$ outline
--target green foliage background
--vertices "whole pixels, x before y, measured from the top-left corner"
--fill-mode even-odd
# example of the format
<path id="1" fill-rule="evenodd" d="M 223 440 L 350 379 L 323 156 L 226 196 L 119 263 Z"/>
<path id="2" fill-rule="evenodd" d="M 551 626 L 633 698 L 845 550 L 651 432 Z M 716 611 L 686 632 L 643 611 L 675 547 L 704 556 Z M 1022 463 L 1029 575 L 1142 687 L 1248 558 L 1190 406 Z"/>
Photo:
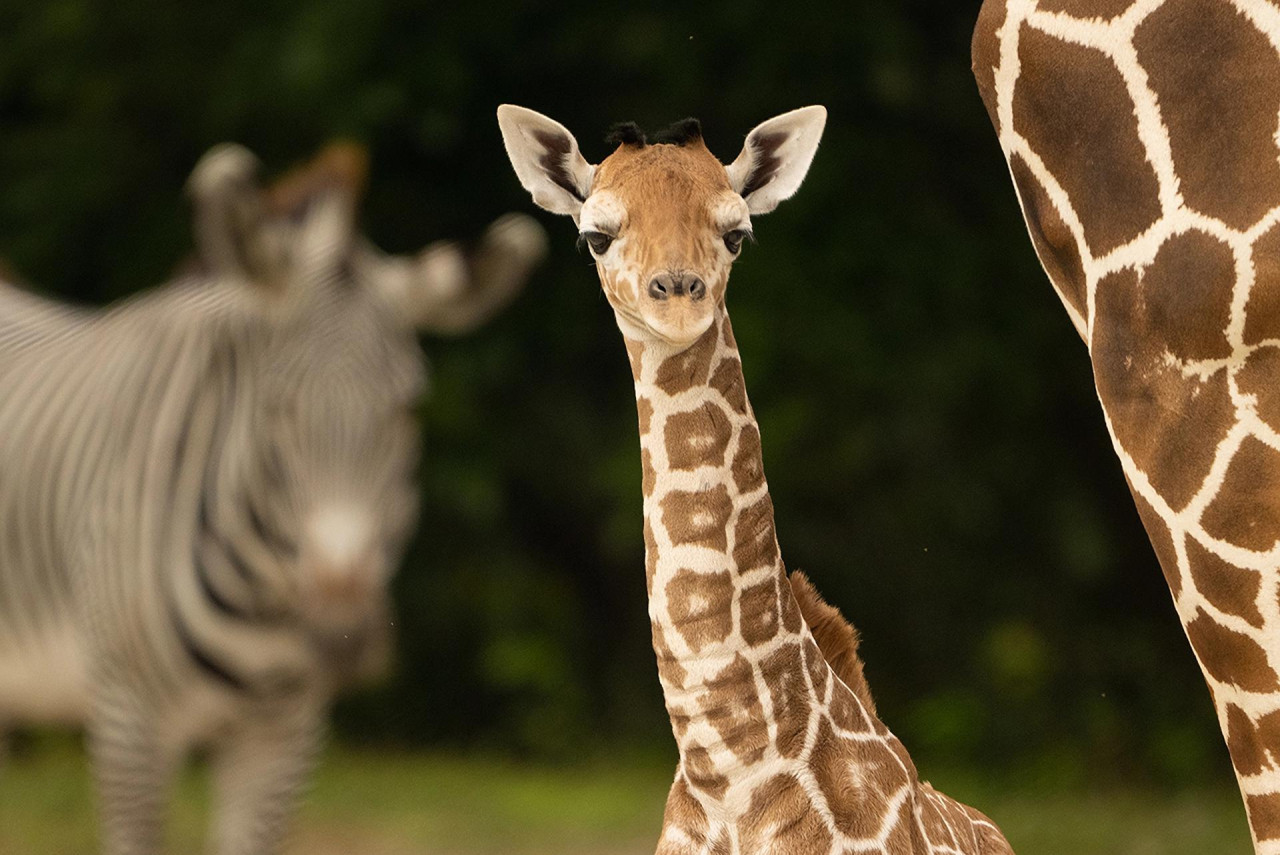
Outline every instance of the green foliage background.
<path id="1" fill-rule="evenodd" d="M 0 253 L 23 278 L 63 296 L 100 303 L 162 281 L 191 246 L 182 183 L 201 152 L 224 139 L 244 142 L 279 172 L 338 135 L 367 143 L 374 159 L 365 230 L 385 248 L 403 252 L 440 237 L 473 235 L 504 210 L 532 210 L 503 155 L 493 109 L 506 100 L 549 113 L 575 131 L 589 159 L 604 158 L 603 130 L 622 119 L 653 128 L 690 114 L 702 119 L 711 150 L 729 161 L 755 123 L 799 105 L 825 103 L 831 114 L 823 144 L 801 193 L 764 219 L 732 278 L 729 302 L 762 432 L 784 554 L 862 629 L 867 669 L 885 718 L 926 766 L 930 759 L 992 769 L 1029 762 L 1068 779 L 1117 774 L 1174 780 L 1229 774 L 1211 708 L 1103 429 L 1085 352 L 1032 254 L 1004 165 L 969 72 L 968 38 L 979 4 L 891 0 L 788 5 L 755 1 L 642 4 L 353 0 L 193 3 L 0 0 Z M 629 371 L 612 317 L 568 221 L 545 217 L 554 252 L 514 308 L 469 340 L 425 342 L 436 376 L 428 408 L 422 528 L 398 580 L 400 657 L 392 680 L 341 705 L 339 731 L 351 740 L 484 747 L 529 757 L 671 749 L 648 636 L 642 565 L 638 447 Z"/>

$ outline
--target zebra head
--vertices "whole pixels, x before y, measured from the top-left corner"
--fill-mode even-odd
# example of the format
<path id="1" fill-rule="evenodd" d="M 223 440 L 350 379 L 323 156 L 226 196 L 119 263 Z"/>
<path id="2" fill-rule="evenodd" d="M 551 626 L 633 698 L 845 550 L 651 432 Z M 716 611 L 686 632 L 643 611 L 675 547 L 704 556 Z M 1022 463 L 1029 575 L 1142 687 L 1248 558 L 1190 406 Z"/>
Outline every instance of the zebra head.
<path id="1" fill-rule="evenodd" d="M 511 300 L 546 249 L 542 228 L 525 216 L 507 216 L 491 226 L 475 251 L 465 255 L 454 243 L 434 243 L 416 257 L 386 255 L 360 236 L 353 217 L 365 173 L 363 155 L 352 147 L 332 147 L 307 166 L 264 190 L 256 183 L 257 161 L 243 148 L 223 146 L 208 153 L 191 178 L 199 254 L 206 270 L 225 287 L 240 292 L 259 318 L 243 372 L 249 391 L 243 404 L 242 491 L 237 500 L 246 533 L 277 560 L 264 562 L 264 586 L 275 593 L 282 609 L 301 621 L 318 650 L 334 663 L 368 671 L 368 650 L 386 637 L 387 585 L 417 515 L 416 465 L 420 442 L 418 409 L 428 384 L 417 332 L 462 333 L 478 325 Z"/>

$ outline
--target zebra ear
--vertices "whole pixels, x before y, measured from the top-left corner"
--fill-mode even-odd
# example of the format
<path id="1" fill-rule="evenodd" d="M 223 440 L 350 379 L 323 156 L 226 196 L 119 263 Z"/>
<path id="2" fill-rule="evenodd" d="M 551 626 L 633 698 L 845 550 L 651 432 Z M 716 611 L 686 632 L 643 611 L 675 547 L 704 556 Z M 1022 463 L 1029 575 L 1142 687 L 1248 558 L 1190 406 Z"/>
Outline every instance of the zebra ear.
<path id="1" fill-rule="evenodd" d="M 262 278 L 273 265 L 267 244 L 263 239 L 266 214 L 257 178 L 259 165 L 253 154 L 243 147 L 232 144 L 223 144 L 212 149 L 201 158 L 188 181 L 187 190 L 192 199 L 197 250 L 202 263 L 215 275 L 251 280 Z"/>
<path id="2" fill-rule="evenodd" d="M 522 288 L 534 268 L 546 254 L 547 242 L 545 231 L 534 219 L 522 214 L 508 214 L 490 225 L 476 250 L 466 254 L 456 243 L 445 241 L 434 242 L 415 257 L 387 256 L 371 251 L 364 254 L 361 277 L 387 305 L 410 325 L 424 332 L 445 335 L 459 335 L 478 327 L 511 302 Z"/>

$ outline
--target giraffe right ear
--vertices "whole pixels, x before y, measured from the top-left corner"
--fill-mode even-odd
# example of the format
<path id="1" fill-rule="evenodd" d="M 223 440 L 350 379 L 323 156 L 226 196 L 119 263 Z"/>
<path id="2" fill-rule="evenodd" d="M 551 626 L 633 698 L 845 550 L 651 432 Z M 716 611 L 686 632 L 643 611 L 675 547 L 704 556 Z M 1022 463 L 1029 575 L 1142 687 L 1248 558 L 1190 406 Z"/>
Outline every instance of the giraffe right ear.
<path id="1" fill-rule="evenodd" d="M 792 196 L 799 188 L 813 159 L 824 129 L 827 113 L 824 107 L 816 105 L 798 109 L 775 117 L 759 125 L 748 134 L 743 151 L 726 169 L 731 185 L 747 202 L 751 214 L 762 214 L 774 210 L 780 202 Z"/>
<path id="2" fill-rule="evenodd" d="M 525 108 L 507 104 L 498 107 L 497 116 L 505 147 L 517 176 L 536 204 L 553 213 L 577 217 L 589 193 L 595 168 L 582 157 L 576 140 L 564 126 L 541 114 Z"/>

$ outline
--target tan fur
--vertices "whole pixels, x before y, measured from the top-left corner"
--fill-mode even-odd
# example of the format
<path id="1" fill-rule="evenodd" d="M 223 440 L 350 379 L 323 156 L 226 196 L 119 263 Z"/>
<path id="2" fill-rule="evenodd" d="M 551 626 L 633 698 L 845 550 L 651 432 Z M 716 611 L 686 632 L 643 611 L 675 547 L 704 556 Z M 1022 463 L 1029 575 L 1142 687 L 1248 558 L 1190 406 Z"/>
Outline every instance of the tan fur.
<path id="1" fill-rule="evenodd" d="M 271 184 L 265 195 L 267 207 L 275 213 L 288 214 L 297 211 L 316 193 L 328 188 L 337 187 L 354 200 L 362 195 L 367 182 L 368 156 L 365 147 L 351 142 L 336 142 L 329 145 L 308 162 L 291 170 Z"/>
<path id="2" fill-rule="evenodd" d="M 629 311 L 637 311 L 641 288 L 654 274 L 666 270 L 686 270 L 698 274 L 709 288 L 709 305 L 723 297 L 732 259 L 723 253 L 722 240 L 725 224 L 713 220 L 714 202 L 731 191 L 723 166 L 718 162 L 700 139 L 681 146 L 661 144 L 639 148 L 623 145 L 598 165 L 592 191 L 613 193 L 625 206 L 626 218 L 620 225 L 630 239 L 625 249 L 625 269 L 643 272 L 639 280 L 622 282 L 615 278 L 619 270 L 598 265 L 605 293 Z"/>
<path id="3" fill-rule="evenodd" d="M 804 573 L 794 570 L 789 577 L 790 585 L 805 622 L 809 627 L 822 654 L 834 672 L 858 698 L 870 714 L 876 715 L 874 701 L 864 674 L 864 665 L 858 654 L 860 639 L 857 629 L 847 621 L 838 609 L 825 602 Z"/>

